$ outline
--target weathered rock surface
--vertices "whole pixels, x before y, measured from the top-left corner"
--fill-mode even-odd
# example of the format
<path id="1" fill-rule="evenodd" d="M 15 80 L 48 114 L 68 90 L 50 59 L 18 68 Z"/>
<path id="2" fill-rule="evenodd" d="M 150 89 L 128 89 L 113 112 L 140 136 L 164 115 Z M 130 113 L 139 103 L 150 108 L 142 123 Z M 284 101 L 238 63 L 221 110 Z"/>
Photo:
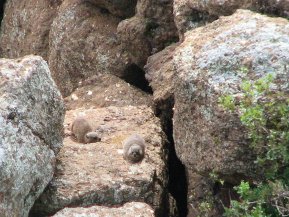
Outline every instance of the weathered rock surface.
<path id="1" fill-rule="evenodd" d="M 176 25 L 177 26 L 180 38 L 183 39 L 183 35 L 186 31 L 202 26 L 215 20 L 220 16 L 224 16 L 231 15 L 238 9 L 249 9 L 261 12 L 289 18 L 289 0 L 268 0 L 264 1 L 260 0 L 225 0 L 221 1 L 217 0 L 174 0 L 174 17 Z"/>
<path id="2" fill-rule="evenodd" d="M 108 206 L 115 205 L 120 205 L 124 203 L 134 201 L 145 202 L 152 206 L 156 214 L 160 215 L 164 208 L 165 186 L 167 186 L 167 176 L 165 168 L 164 137 L 159 121 L 154 115 L 150 107 L 144 106 L 136 106 L 112 107 L 93 109 L 83 109 L 71 110 L 66 113 L 65 124 L 67 127 L 74 119 L 76 114 L 83 111 L 93 127 L 101 136 L 101 142 L 93 143 L 86 145 L 77 143 L 69 137 L 64 138 L 64 145 L 59 154 L 57 160 L 58 164 L 54 178 L 50 183 L 46 190 L 35 204 L 32 212 L 35 216 L 50 215 L 67 206 L 79 206 L 102 205 Z M 147 144 L 146 155 L 143 161 L 139 164 L 131 165 L 123 159 L 122 152 L 122 142 L 125 138 L 133 133 L 137 133 L 143 136 Z"/>
<path id="3" fill-rule="evenodd" d="M 242 66 L 248 68 L 253 80 L 268 73 L 284 74 L 287 69 L 288 62 L 289 36 L 288 38 L 289 24 L 286 19 L 269 17 L 244 10 L 238 10 L 235 14 L 229 17 L 222 17 L 218 20 L 204 27 L 187 32 L 183 43 L 168 48 L 150 58 L 146 67 L 147 71 L 146 77 L 150 80 L 150 84 L 154 91 L 154 98 L 157 102 L 168 99 L 174 95 L 175 100 L 174 115 L 174 137 L 177 155 L 187 167 L 205 175 L 213 171 L 222 175 L 229 181 L 240 179 L 240 175 L 252 177 L 258 176 L 253 163 L 254 155 L 249 148 L 245 131 L 241 124 L 237 115 L 230 115 L 223 110 L 218 102 L 219 97 L 225 94 L 237 94 L 244 75 L 241 71 Z"/>
<path id="4" fill-rule="evenodd" d="M 55 156 L 62 144 L 62 139 L 64 112 L 63 100 L 52 79 L 47 64 L 41 57 L 35 56 L 27 56 L 21 59 L 0 59 L 0 165 L 0 209 L 1 217 L 20 216 L 28 216 L 29 211 L 37 197 L 40 195 L 48 183 L 52 179 L 55 163 Z"/>
<path id="5" fill-rule="evenodd" d="M 127 203 L 120 207 L 114 208 L 110 207 L 98 206 L 94 206 L 87 208 L 66 208 L 60 211 L 52 217 L 77 217 L 81 216 L 98 217 L 117 217 L 121 216 L 130 217 L 134 217 L 138 216 L 145 217 L 155 217 L 154 212 L 152 208 L 148 205 L 144 203 L 136 202 L 129 202 L 131 203 Z"/>
<path id="6" fill-rule="evenodd" d="M 51 1 L 41 0 L 37 1 L 31 0 L 24 0 L 20 1 L 16 0 L 7 0 L 5 6 L 5 15 L 2 22 L 0 34 L 0 57 L 11 58 L 16 58 L 31 54 L 40 55 L 46 60 L 48 55 L 48 40 L 50 28 L 52 22 L 57 12 L 57 8 L 62 0 L 55 0 Z"/>
<path id="7" fill-rule="evenodd" d="M 289 62 L 289 21 L 281 18 L 272 18 L 244 10 L 238 10 L 233 16 L 223 17 L 211 24 L 187 33 L 184 41 L 174 53 L 173 63 L 175 67 L 178 81 L 175 90 L 174 136 L 177 154 L 184 164 L 202 174 L 207 174 L 212 171 L 222 175 L 228 180 L 241 179 L 237 175 L 255 178 L 262 173 L 261 169 L 257 171 L 253 162 L 255 158 L 248 145 L 246 132 L 239 119 L 238 114 L 225 112 L 219 103 L 219 98 L 225 94 L 240 94 L 240 86 L 245 75 L 241 69 L 246 67 L 251 81 L 270 73 L 278 76 L 278 83 L 286 82 L 288 70 L 286 66 Z"/>
<path id="8" fill-rule="evenodd" d="M 113 75 L 104 75 L 88 79 L 82 83 L 82 87 L 77 88 L 71 95 L 65 98 L 66 106 L 67 110 L 71 110 L 82 107 L 85 108 L 95 108 L 111 106 L 129 106 L 127 105 L 136 106 L 143 105 L 152 106 L 153 102 L 152 100 L 152 96 L 127 83 L 121 79 Z"/>
<path id="9" fill-rule="evenodd" d="M 130 61 L 126 51 L 119 46 L 117 37 L 115 33 L 118 23 L 122 20 L 104 12 L 93 4 L 86 1 L 72 0 L 74 1 L 64 1 L 59 9 L 57 17 L 55 18 L 51 27 L 50 38 L 50 45 L 49 64 L 53 77 L 64 96 L 68 95 L 77 87 L 78 82 L 93 75 L 106 74 L 108 73 L 122 76 Z"/>
<path id="10" fill-rule="evenodd" d="M 166 46 L 174 41 L 177 41 L 177 30 L 174 23 L 173 16 L 173 4 L 172 0 L 163 0 L 159 1 L 149 0 L 140 0 L 137 4 L 137 11 L 135 16 L 129 19 L 124 20 L 118 25 L 117 32 L 120 39 L 123 47 L 131 53 L 132 62 L 142 68 L 145 64 L 147 59 L 151 54 L 161 50 Z"/>

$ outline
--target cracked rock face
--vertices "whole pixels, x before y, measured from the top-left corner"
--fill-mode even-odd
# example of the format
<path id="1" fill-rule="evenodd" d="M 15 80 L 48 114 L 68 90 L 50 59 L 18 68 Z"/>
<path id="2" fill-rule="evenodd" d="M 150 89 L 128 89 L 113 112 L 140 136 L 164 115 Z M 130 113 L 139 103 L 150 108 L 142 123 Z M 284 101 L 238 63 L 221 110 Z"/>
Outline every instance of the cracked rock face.
<path id="1" fill-rule="evenodd" d="M 167 178 L 164 159 L 166 154 L 163 151 L 164 139 L 164 135 L 161 129 L 159 120 L 155 117 L 151 109 L 146 106 L 129 106 L 119 107 L 109 106 L 109 107 L 94 109 L 87 109 L 81 108 L 74 110 L 67 111 L 65 121 L 65 126 L 69 127 L 77 114 L 83 112 L 94 130 L 100 134 L 101 142 L 86 144 L 87 145 L 77 143 L 69 137 L 65 137 L 64 142 L 64 146 L 61 150 L 57 158 L 57 169 L 54 177 L 45 191 L 34 205 L 32 212 L 33 216 L 50 215 L 67 206 L 81 206 L 102 205 L 106 206 L 119 205 L 128 202 L 135 201 L 144 202 L 151 205 L 156 214 L 160 214 L 165 205 L 162 202 L 165 195 L 165 191 L 164 187 L 167 186 Z M 133 133 L 137 133 L 145 139 L 147 145 L 145 159 L 139 164 L 131 164 L 123 159 L 122 150 L 122 141 Z"/>
<path id="2" fill-rule="evenodd" d="M 122 206 L 116 208 L 101 206 L 94 206 L 87 208 L 81 208 L 83 207 L 75 208 L 66 208 L 58 212 L 57 214 L 53 215 L 53 217 L 77 217 L 81 216 L 98 217 L 117 217 L 121 216 L 130 217 L 134 217 L 138 216 L 145 217 L 155 217 L 154 212 L 152 208 L 148 205 L 144 203 L 136 202 L 129 202 L 131 203 L 127 203 Z"/>
<path id="3" fill-rule="evenodd" d="M 64 107 L 62 97 L 50 75 L 47 63 L 41 57 L 35 56 L 27 56 L 20 59 L 0 59 L 0 165 L 0 212 L 2 217 L 19 216 L 28 216 L 29 211 L 37 197 L 41 194 L 53 175 L 55 163 L 55 156 L 59 150 L 62 143 L 62 138 L 64 114 Z"/>

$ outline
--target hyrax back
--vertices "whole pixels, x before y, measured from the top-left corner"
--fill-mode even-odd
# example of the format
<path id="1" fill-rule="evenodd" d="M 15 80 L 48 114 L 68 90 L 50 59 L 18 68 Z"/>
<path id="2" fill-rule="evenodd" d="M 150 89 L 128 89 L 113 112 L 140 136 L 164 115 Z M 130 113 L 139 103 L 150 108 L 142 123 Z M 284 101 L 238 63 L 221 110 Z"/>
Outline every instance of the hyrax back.
<path id="1" fill-rule="evenodd" d="M 123 143 L 123 153 L 124 159 L 130 162 L 131 163 L 137 163 L 143 160 L 143 159 L 145 155 L 145 142 L 143 138 L 139 135 L 138 134 L 134 134 L 127 138 Z"/>
<path id="2" fill-rule="evenodd" d="M 93 133 L 92 130 L 92 128 L 88 122 L 85 118 L 84 116 L 78 116 L 74 121 L 72 124 L 71 130 L 72 132 L 75 136 L 77 141 L 83 143 L 87 143 L 92 142 L 91 139 L 91 137 L 89 135 Z M 93 136 L 94 137 L 95 137 L 94 133 Z"/>

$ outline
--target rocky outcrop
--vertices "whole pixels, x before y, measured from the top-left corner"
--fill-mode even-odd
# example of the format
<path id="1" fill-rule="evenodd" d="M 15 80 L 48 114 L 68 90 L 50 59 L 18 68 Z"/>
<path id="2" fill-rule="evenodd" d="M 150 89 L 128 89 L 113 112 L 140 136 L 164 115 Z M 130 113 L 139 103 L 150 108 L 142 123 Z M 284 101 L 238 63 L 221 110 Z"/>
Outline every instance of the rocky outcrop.
<path id="1" fill-rule="evenodd" d="M 67 206 L 79 206 L 102 205 L 109 206 L 116 205 L 120 205 L 127 202 L 136 201 L 144 202 L 152 206 L 157 216 L 161 215 L 166 207 L 163 200 L 167 197 L 166 193 L 167 179 L 164 148 L 165 138 L 160 126 L 159 120 L 155 117 L 151 109 L 146 106 L 133 106 L 117 107 L 111 106 L 109 107 L 94 109 L 80 109 L 67 111 L 65 122 L 65 126 L 68 127 L 79 112 L 85 112 L 87 118 L 95 131 L 101 135 L 101 142 L 93 143 L 85 145 L 77 143 L 69 137 L 64 138 L 64 146 L 61 150 L 57 159 L 57 169 L 54 177 L 45 191 L 34 205 L 32 213 L 36 216 L 50 215 Z M 133 133 L 137 133 L 143 136 L 147 144 L 145 159 L 139 164 L 130 164 L 123 159 L 122 153 L 122 141 Z"/>
<path id="2" fill-rule="evenodd" d="M 0 59 L 0 161 L 0 212 L 2 217 L 19 216 L 28 216 L 29 211 L 37 197 L 41 194 L 44 189 L 53 176 L 55 163 L 55 157 L 62 143 L 62 139 L 64 112 L 63 100 L 52 79 L 47 64 L 41 57 L 35 56 L 27 56 L 23 58 L 14 60 L 8 59 Z"/>
<path id="3" fill-rule="evenodd" d="M 119 78 L 113 75 L 105 75 L 93 77 L 84 81 L 81 85 L 81 87 L 77 88 L 71 95 L 65 98 L 65 101 L 67 110 L 71 110 L 76 109 L 82 107 L 87 109 L 90 108 L 95 108 L 111 106 L 138 106 L 143 105 L 152 106 L 153 102 L 152 100 L 152 96 L 142 91 Z"/>
<path id="4" fill-rule="evenodd" d="M 54 217 L 77 217 L 80 215 L 84 216 L 97 217 L 101 216 L 102 217 L 117 217 L 121 216 L 130 217 L 140 216 L 145 217 L 155 217 L 154 212 L 152 208 L 148 205 L 144 203 L 136 202 L 129 202 L 131 203 L 127 203 L 120 207 L 114 208 L 107 207 L 101 206 L 94 206 L 87 208 L 66 208 L 62 210 L 53 216 Z"/>
<path id="5" fill-rule="evenodd" d="M 265 13 L 281 16 L 288 18 L 289 16 L 289 2 L 286 0 L 247 0 L 226 0 L 222 1 L 216 0 L 174 0 L 174 17 L 176 25 L 177 26 L 180 38 L 183 39 L 183 36 L 186 31 L 199 27 L 218 19 L 218 17 L 231 15 L 238 9 L 249 9 Z"/>
<path id="6" fill-rule="evenodd" d="M 57 12 L 57 9 L 62 0 L 55 0 L 51 1 L 41 0 L 37 1 L 31 0 L 25 0 L 21 1 L 13 0 L 7 0 L 5 6 L 5 14 L 2 22 L 0 34 L 0 57 L 11 58 L 16 58 L 31 54 L 41 55 L 46 61 L 48 56 L 48 40 L 50 28 L 52 22 Z"/>

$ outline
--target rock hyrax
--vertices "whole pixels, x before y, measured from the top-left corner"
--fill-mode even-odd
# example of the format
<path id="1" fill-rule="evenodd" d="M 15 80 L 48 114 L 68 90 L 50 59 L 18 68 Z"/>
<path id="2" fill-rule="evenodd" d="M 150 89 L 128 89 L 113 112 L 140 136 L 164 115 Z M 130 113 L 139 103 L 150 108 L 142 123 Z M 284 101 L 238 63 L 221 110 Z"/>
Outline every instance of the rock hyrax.
<path id="1" fill-rule="evenodd" d="M 130 162 L 131 163 L 137 163 L 143 160 L 145 153 L 145 142 L 143 138 L 137 134 L 134 134 L 129 137 L 123 142 L 123 153 L 124 159 Z"/>
<path id="2" fill-rule="evenodd" d="M 99 142 L 100 140 L 100 138 L 97 133 L 92 131 L 92 128 L 84 116 L 78 116 L 74 121 L 72 124 L 71 129 L 72 132 L 76 138 L 77 141 L 83 143 L 88 143 Z"/>

